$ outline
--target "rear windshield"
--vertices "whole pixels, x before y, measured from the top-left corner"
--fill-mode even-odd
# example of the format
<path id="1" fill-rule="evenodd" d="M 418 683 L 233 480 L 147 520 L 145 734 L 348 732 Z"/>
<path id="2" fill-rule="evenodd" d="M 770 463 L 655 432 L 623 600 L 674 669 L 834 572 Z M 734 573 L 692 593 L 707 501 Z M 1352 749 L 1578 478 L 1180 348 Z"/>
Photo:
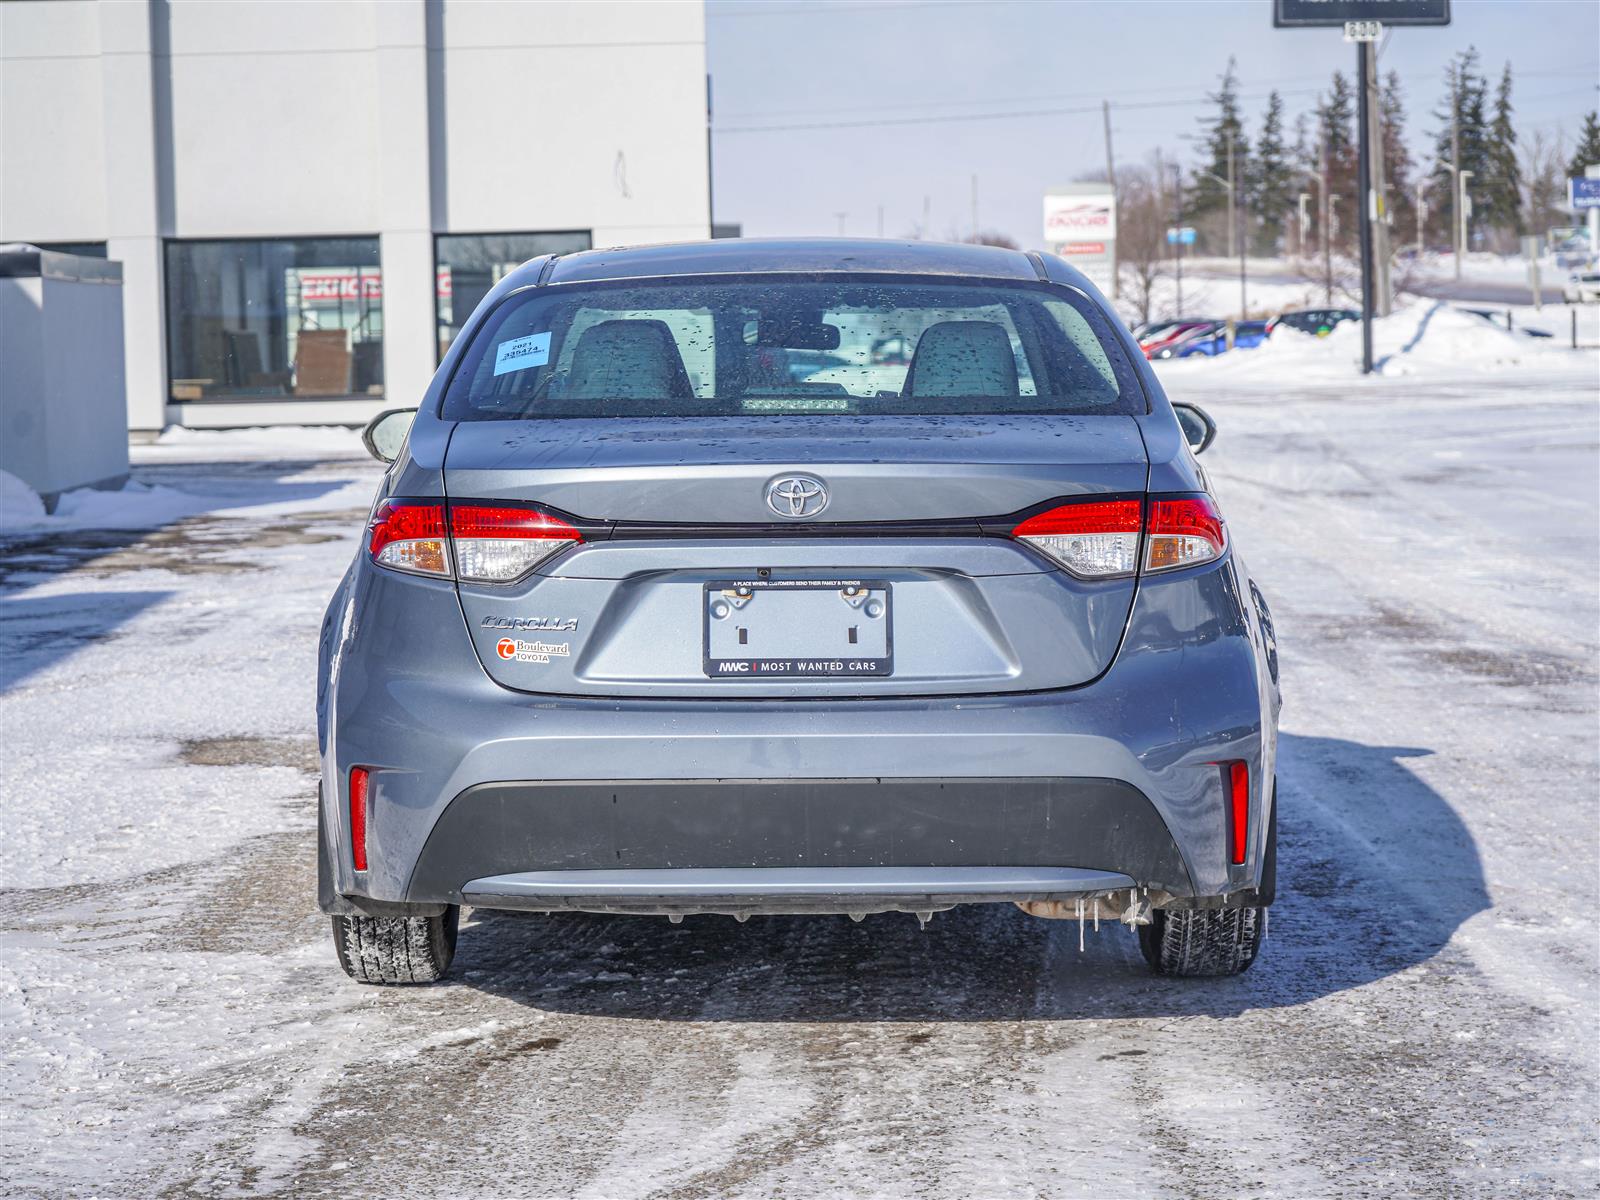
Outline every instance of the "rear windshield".
<path id="1" fill-rule="evenodd" d="M 447 389 L 441 415 L 451 420 L 836 414 L 1103 414 L 1144 412 L 1145 404 L 1138 380 L 1096 303 L 1073 289 L 1050 285 L 855 275 L 836 279 L 775 276 L 548 286 L 512 293 L 477 329 Z"/>

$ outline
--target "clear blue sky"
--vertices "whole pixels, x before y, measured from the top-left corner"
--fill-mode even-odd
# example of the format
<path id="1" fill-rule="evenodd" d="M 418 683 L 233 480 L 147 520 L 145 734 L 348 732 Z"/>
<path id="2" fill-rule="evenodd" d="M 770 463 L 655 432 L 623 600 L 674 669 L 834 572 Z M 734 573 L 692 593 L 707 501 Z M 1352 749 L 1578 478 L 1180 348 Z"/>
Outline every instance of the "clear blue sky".
<path id="1" fill-rule="evenodd" d="M 978 175 L 979 224 L 1037 246 L 1043 189 L 1104 165 L 1101 98 L 1113 102 L 1113 135 L 1118 160 L 1144 160 L 1156 147 L 1193 161 L 1192 135 L 1230 54 L 1235 55 L 1252 135 L 1268 89 L 1282 90 L 1290 116 L 1310 108 L 1336 68 L 1354 74 L 1355 52 L 1338 30 L 1275 30 L 1269 0 L 946 0 L 812 0 L 709 0 L 707 11 L 709 65 L 714 80 L 714 166 L 717 220 L 743 222 L 746 234 L 835 234 L 843 217 L 846 233 L 875 236 L 881 204 L 887 236 L 907 235 L 922 219 L 924 196 L 931 197 L 931 237 L 964 236 L 971 226 L 971 176 Z M 1428 152 L 1447 61 L 1456 50 L 1475 45 L 1492 77 L 1510 60 L 1521 136 L 1564 133 L 1569 141 L 1600 95 L 1600 4 L 1593 0 L 1454 0 L 1452 26 L 1395 30 L 1383 46 L 1380 70 L 1401 72 L 1413 147 Z M 955 115 L 1027 113 L 1042 109 L 1087 109 L 973 120 L 944 120 Z M 906 123 L 863 124 L 887 117 Z M 822 124 L 829 128 L 764 128 Z"/>

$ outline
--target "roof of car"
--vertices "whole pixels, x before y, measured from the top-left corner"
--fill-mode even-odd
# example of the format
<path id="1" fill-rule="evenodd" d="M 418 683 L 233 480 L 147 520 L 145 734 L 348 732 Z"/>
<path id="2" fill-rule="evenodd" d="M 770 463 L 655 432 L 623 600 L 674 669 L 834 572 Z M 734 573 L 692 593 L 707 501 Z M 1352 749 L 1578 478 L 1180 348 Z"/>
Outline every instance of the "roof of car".
<path id="1" fill-rule="evenodd" d="M 863 272 L 968 276 L 1036 280 L 1040 276 L 1027 253 L 992 246 L 893 240 L 824 238 L 738 239 L 588 250 L 557 257 L 544 281 L 553 284 L 586 281 L 708 274 Z M 514 287 L 534 282 L 543 269 L 543 259 L 519 267 Z"/>

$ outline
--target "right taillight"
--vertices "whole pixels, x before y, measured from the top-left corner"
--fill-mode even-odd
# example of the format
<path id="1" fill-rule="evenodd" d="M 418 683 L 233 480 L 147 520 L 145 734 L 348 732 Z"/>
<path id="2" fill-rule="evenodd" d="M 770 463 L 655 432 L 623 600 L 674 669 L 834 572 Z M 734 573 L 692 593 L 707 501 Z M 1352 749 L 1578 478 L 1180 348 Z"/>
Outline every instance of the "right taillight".
<path id="1" fill-rule="evenodd" d="M 1105 578 L 1133 574 L 1137 567 L 1141 520 L 1141 503 L 1136 499 L 1071 502 L 1029 517 L 1013 529 L 1012 536 L 1029 544 L 1076 575 L 1088 578 Z"/>
<path id="2" fill-rule="evenodd" d="M 1035 548 L 1076 576 L 1089 580 L 1133 575 L 1136 571 L 1157 572 L 1202 564 L 1220 557 L 1226 546 L 1225 528 L 1215 505 L 1205 496 L 1152 497 L 1147 505 L 1136 499 L 1072 501 L 1027 518 L 1013 529 L 1011 535 Z"/>
<path id="3" fill-rule="evenodd" d="M 1210 499 L 1204 496 L 1156 498 L 1150 500 L 1142 569 L 1146 572 L 1155 572 L 1202 564 L 1220 557 L 1226 546 L 1225 528 L 1220 514 Z"/>

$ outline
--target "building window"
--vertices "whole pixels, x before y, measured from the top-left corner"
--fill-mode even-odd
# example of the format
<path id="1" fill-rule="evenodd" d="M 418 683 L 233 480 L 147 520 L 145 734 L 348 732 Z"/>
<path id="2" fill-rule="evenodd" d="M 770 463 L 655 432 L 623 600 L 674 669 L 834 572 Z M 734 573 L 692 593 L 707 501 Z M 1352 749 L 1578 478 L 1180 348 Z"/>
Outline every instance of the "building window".
<path id="1" fill-rule="evenodd" d="M 275 398 L 370 398 L 383 396 L 382 283 L 377 237 L 252 240 L 170 241 L 166 244 L 166 301 L 168 328 L 170 397 L 175 401 Z"/>
<path id="2" fill-rule="evenodd" d="M 480 301 L 500 279 L 529 259 L 552 253 L 567 253 L 591 248 L 592 238 L 588 232 L 559 232 L 553 233 L 453 234 L 436 236 L 436 306 L 438 325 L 438 356 L 441 360 L 463 324 Z"/>

